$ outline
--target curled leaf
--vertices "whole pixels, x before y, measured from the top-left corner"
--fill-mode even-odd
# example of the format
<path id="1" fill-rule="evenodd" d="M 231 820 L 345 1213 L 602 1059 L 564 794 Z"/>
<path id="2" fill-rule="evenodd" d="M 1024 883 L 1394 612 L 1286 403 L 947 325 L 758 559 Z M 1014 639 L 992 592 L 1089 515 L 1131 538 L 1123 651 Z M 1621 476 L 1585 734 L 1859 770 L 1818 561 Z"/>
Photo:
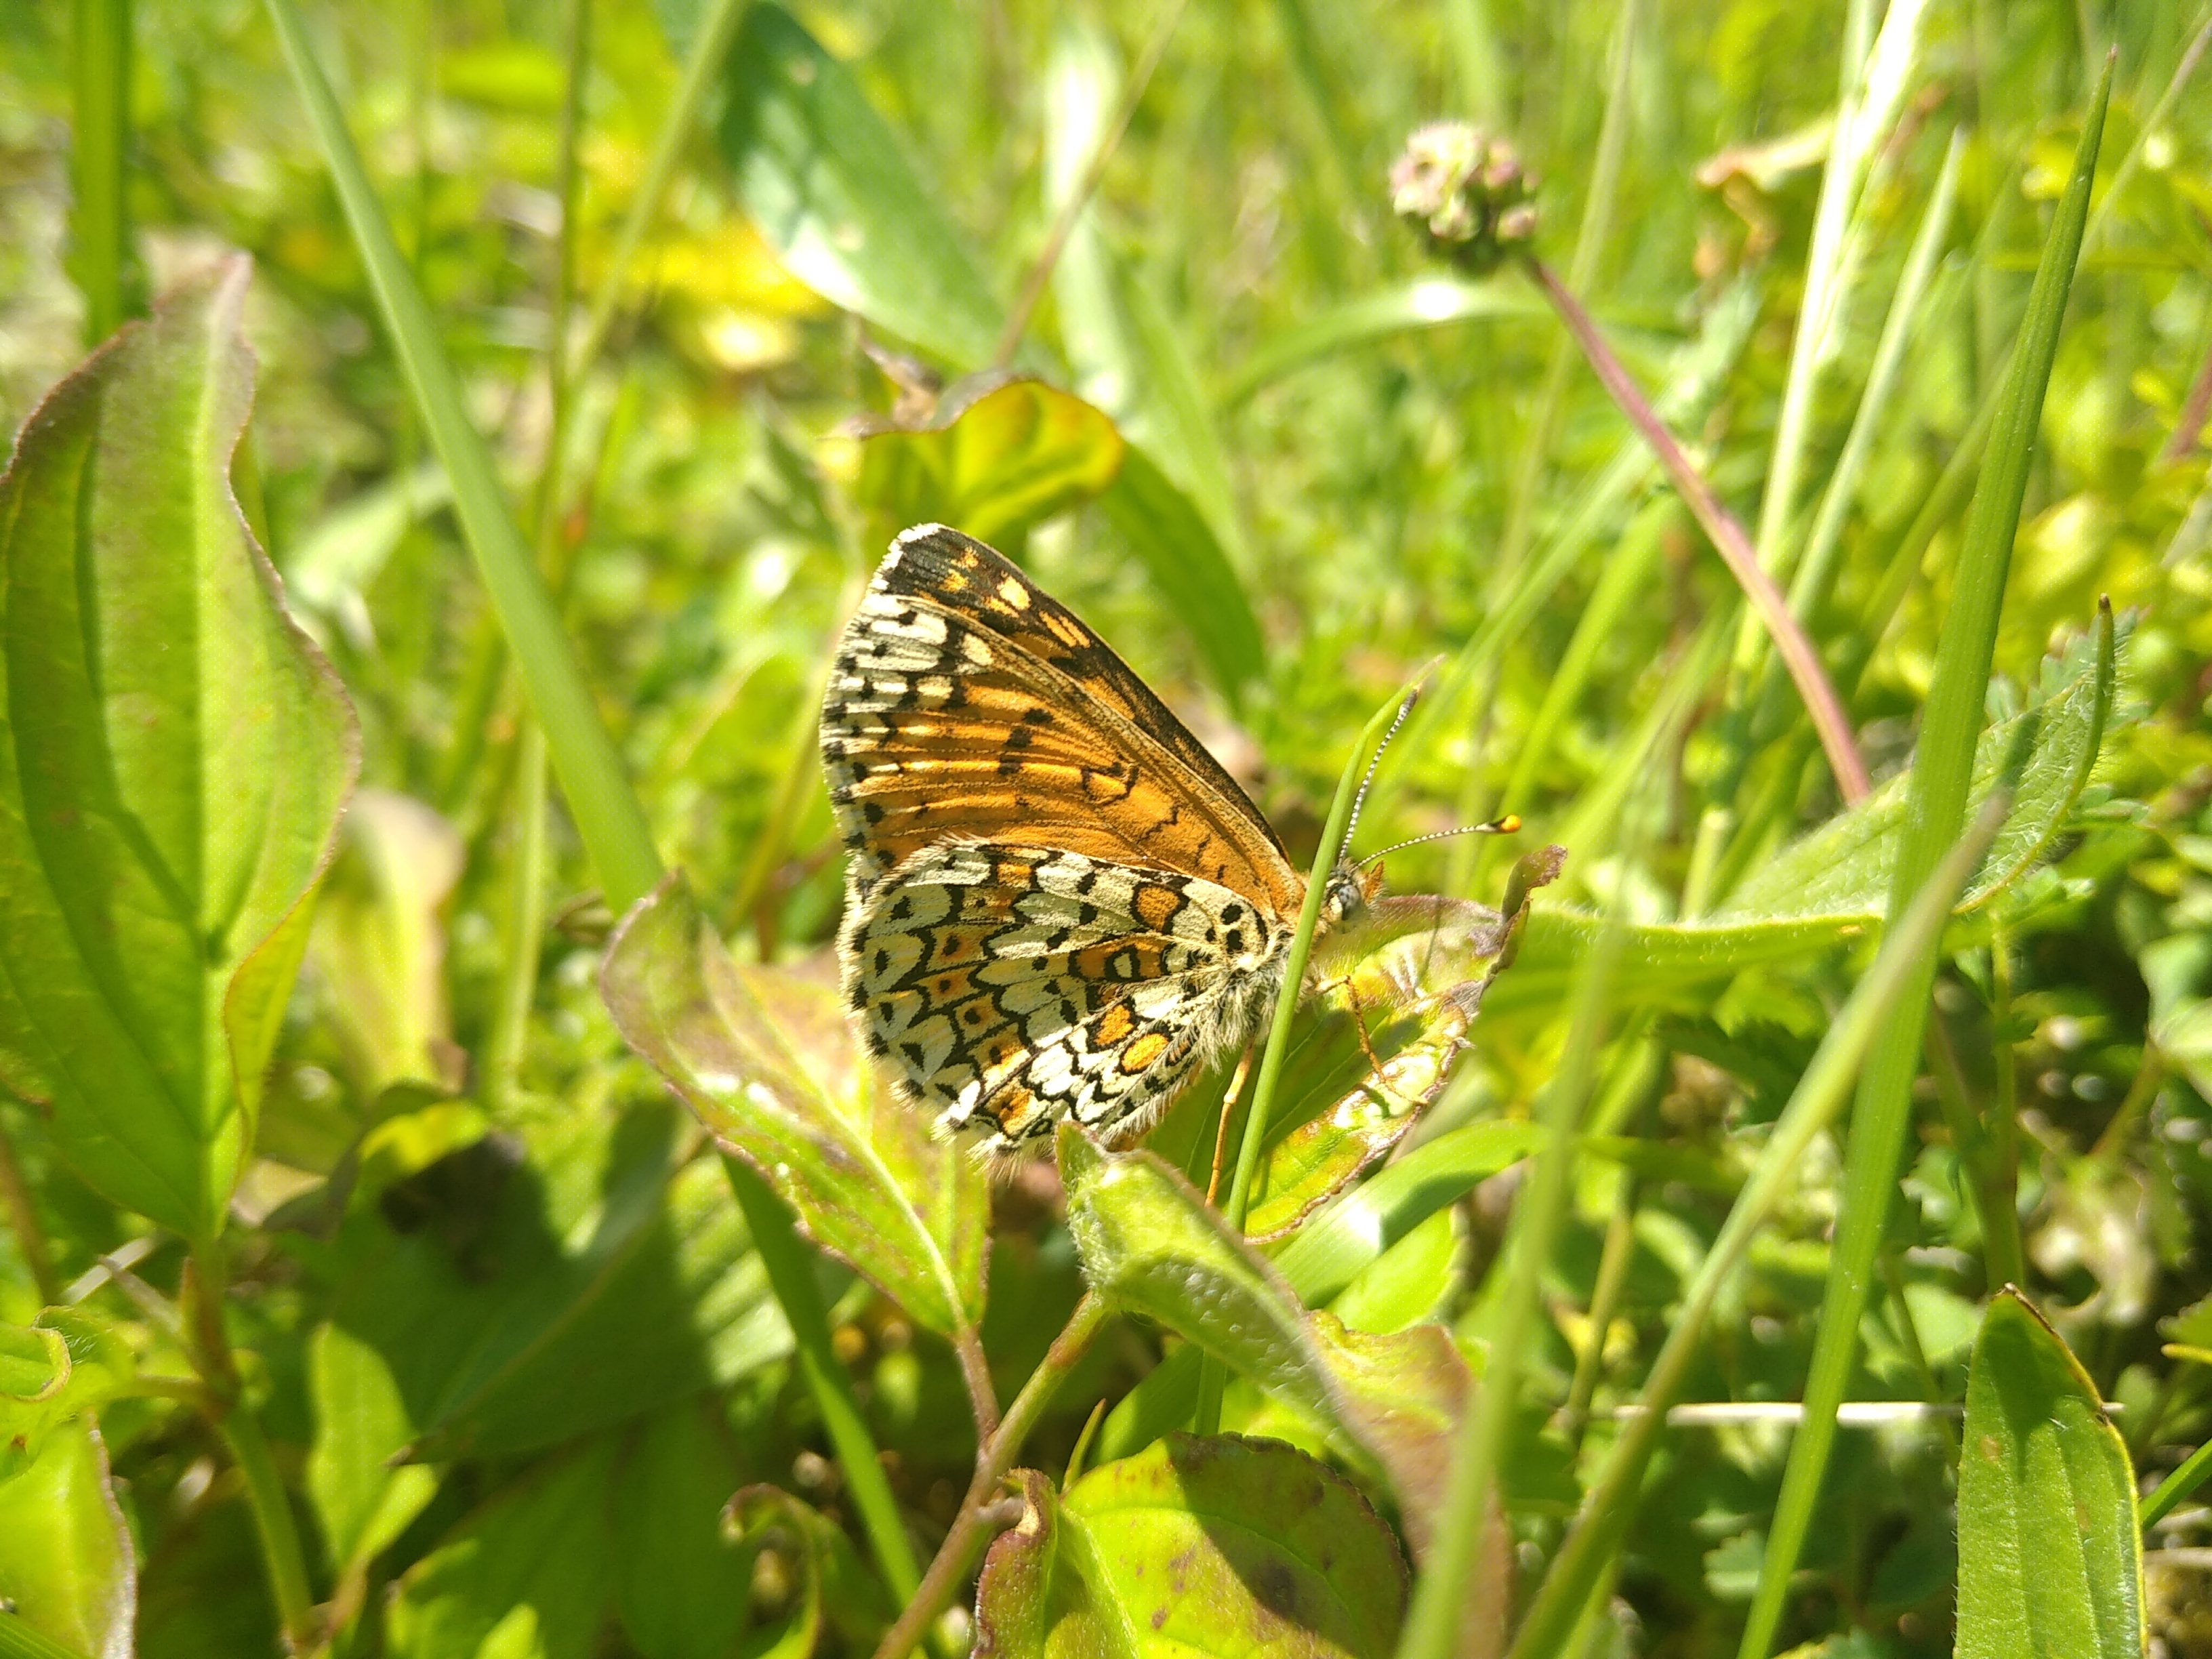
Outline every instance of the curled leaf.
<path id="1" fill-rule="evenodd" d="M 1080 398 L 1035 380 L 978 376 L 951 389 L 926 422 L 913 426 L 884 425 L 862 435 L 854 494 L 871 511 L 879 542 L 907 525 L 933 520 L 951 524 L 987 542 L 1010 538 L 1044 519 L 1091 500 L 1113 482 L 1124 458 L 1123 438 L 1108 416 Z"/>
<path id="2" fill-rule="evenodd" d="M 1471 902 L 1430 896 L 1389 896 L 1378 902 L 1367 922 L 1331 942 L 1321 990 L 1321 1017 L 1291 1054 L 1247 1223 L 1250 1237 L 1263 1241 L 1286 1234 L 1332 1200 L 1399 1142 L 1441 1091 L 1468 1041 L 1469 1029 L 1492 983 L 1515 960 L 1531 893 L 1556 878 L 1566 856 L 1562 848 L 1547 847 L 1523 856 L 1509 878 L 1503 913 Z"/>

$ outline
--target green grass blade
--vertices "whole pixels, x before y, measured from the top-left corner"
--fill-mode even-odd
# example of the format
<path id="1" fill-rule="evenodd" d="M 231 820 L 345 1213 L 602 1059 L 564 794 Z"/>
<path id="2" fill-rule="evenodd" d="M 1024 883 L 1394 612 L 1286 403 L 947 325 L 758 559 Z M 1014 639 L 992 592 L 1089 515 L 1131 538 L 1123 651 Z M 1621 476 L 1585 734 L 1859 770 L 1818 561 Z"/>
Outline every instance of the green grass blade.
<path id="1" fill-rule="evenodd" d="M 1954 135 L 1890 307 L 1856 412 L 1819 505 L 1789 589 L 1793 610 L 1802 618 L 1808 617 L 1826 596 L 1835 572 L 1835 556 L 1844 525 L 1878 434 L 1883 429 L 1909 343 L 1918 331 L 1920 301 L 1934 275 L 1949 229 L 1966 137 L 1961 131 Z M 1769 684 L 1780 690 L 1778 666 L 1768 675 Z"/>
<path id="2" fill-rule="evenodd" d="M 131 292 L 131 251 L 125 194 L 127 159 L 131 131 L 130 102 L 132 47 L 132 0 L 76 0 L 74 21 L 73 70 L 71 268 L 85 301 L 84 337 L 88 343 L 96 343 L 112 333 L 127 315 L 143 309 Z"/>
<path id="3" fill-rule="evenodd" d="M 2141 1505 L 2140 1525 L 2146 1529 L 2160 1521 L 2212 1474 L 2212 1441 L 2206 1441 L 2166 1477 Z"/>
<path id="4" fill-rule="evenodd" d="M 1891 915 L 1899 915 L 1958 831 L 1964 813 L 2003 593 L 2033 445 L 2082 236 L 2112 74 L 2109 61 L 2085 119 L 2073 170 L 2044 252 L 1968 522 L 1916 755 L 1907 824 L 1893 878 Z M 1850 1128 L 1844 1200 L 1806 1391 L 1805 1417 L 1792 1447 L 1739 1659 L 1764 1659 L 1772 1644 L 1833 1440 L 1835 1419 L 1855 1355 L 1874 1261 L 1895 1184 L 1935 967 L 1924 963 L 1902 1005 L 1905 1013 L 1884 1033 L 1861 1080 Z"/>
<path id="5" fill-rule="evenodd" d="M 1634 1514 L 1636 1497 L 1670 1407 L 1674 1403 L 1723 1287 L 1754 1235 L 1799 1176 L 1808 1151 L 1840 1109 L 1864 1055 L 1937 945 L 1954 899 L 2003 820 L 2003 802 L 1992 797 L 1975 825 L 1921 888 L 1808 1066 L 1713 1244 L 1698 1270 L 1638 1399 L 1639 1414 L 1613 1448 L 1515 1641 L 1510 1659 L 1529 1659 L 1559 1653 L 1610 1563 Z"/>
<path id="6" fill-rule="evenodd" d="M 692 33 L 674 96 L 656 134 L 642 179 L 625 211 L 571 367 L 571 378 L 580 378 L 591 368 L 605 343 L 619 310 L 629 270 L 666 196 L 667 187 L 698 121 L 708 92 L 721 72 L 732 37 L 747 9 L 747 0 L 714 0 L 711 10 Z M 565 344 L 565 334 L 555 336 L 556 344 Z M 563 235 L 570 234 L 564 217 Z"/>
<path id="7" fill-rule="evenodd" d="M 1460 1424 L 1444 1498 L 1397 1650 L 1398 1659 L 1447 1659 L 1463 1650 L 1470 1588 L 1480 1581 L 1480 1547 L 1489 1513 L 1488 1498 L 1505 1455 L 1523 1360 L 1536 1335 L 1540 1287 L 1569 1198 L 1575 1159 L 1574 1136 L 1592 1088 L 1608 1011 L 1613 969 L 1620 954 L 1620 932 L 1617 911 L 1577 983 L 1563 1066 L 1547 1088 L 1540 1110 L 1546 1140 L 1529 1186 L 1516 1206 L 1512 1233 L 1496 1273 L 1508 1273 L 1480 1387 Z"/>
<path id="8" fill-rule="evenodd" d="M 1394 720 L 1401 717 L 1414 688 L 1376 711 L 1348 757 L 1315 857 L 1298 923 L 1289 949 L 1282 986 L 1255 1083 L 1231 1185 L 1224 1212 L 1230 1226 L 1240 1234 L 1243 1231 L 1268 1123 L 1280 1079 L 1327 883 L 1345 839 L 1361 780 L 1371 756 Z M 1202 1435 L 1218 1431 L 1221 1392 L 1226 1372 L 1218 1361 L 1210 1361 L 1201 1378 L 1196 1429 Z"/>
<path id="9" fill-rule="evenodd" d="M 416 406 L 453 484 L 455 512 L 520 669 L 533 710 L 545 731 L 552 765 L 610 906 L 620 912 L 653 888 L 662 870 L 644 817 L 562 627 L 558 611 L 500 487 L 488 446 L 470 419 L 460 385 L 441 343 L 434 319 L 391 228 L 327 80 L 313 57 L 293 0 L 268 0 L 268 9 L 337 192 Z"/>

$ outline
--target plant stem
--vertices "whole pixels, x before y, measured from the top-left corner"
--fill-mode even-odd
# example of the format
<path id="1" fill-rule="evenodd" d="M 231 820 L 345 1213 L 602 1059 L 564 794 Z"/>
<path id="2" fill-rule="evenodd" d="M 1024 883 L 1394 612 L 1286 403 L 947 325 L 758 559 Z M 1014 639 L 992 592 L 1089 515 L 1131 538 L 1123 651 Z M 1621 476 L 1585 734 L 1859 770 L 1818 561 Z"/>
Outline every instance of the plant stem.
<path id="1" fill-rule="evenodd" d="M 1844 713 L 1814 649 L 1771 577 L 1763 570 L 1745 532 L 1695 468 L 1605 341 L 1593 319 L 1547 265 L 1530 255 L 1524 265 L 1572 333 L 1600 380 L 1644 436 L 1757 612 L 1797 685 L 1845 801 L 1863 799 L 1871 786 Z"/>
<path id="2" fill-rule="evenodd" d="M 125 185 L 131 130 L 130 94 L 133 33 L 131 0 L 76 0 L 73 40 L 72 186 L 75 197 L 70 222 L 72 262 L 85 304 L 85 338 L 94 345 L 112 333 L 132 307 L 126 301 L 130 246 Z"/>
<path id="3" fill-rule="evenodd" d="M 1618 1172 L 1616 1194 L 1601 1252 L 1600 1261 L 1587 1313 L 1589 1334 L 1584 1350 L 1578 1355 L 1565 1412 L 1565 1430 L 1570 1443 L 1579 1446 L 1594 1395 L 1603 1371 L 1606 1336 L 1625 1285 L 1636 1242 L 1634 1230 L 1639 1182 L 1632 1170 Z"/>
<path id="4" fill-rule="evenodd" d="M 750 1164 L 726 1151 L 720 1156 L 727 1181 L 793 1337 L 799 1370 L 817 1408 L 878 1567 L 896 1600 L 909 1602 L 917 1592 L 920 1571 L 873 1441 L 832 1344 L 827 1310 L 814 1275 L 813 1255 L 799 1237 L 791 1212 Z"/>
<path id="5" fill-rule="evenodd" d="M 1447 1659 L 1460 1650 L 1468 1589 L 1478 1581 L 1481 1536 L 1489 1522 L 1490 1494 L 1504 1456 L 1522 1365 L 1536 1322 L 1541 1281 L 1573 1176 L 1574 1136 L 1590 1089 L 1621 940 L 1617 905 L 1580 978 L 1562 1066 L 1546 1091 L 1541 1109 L 1547 1139 L 1529 1187 L 1516 1206 L 1508 1255 L 1499 1267 L 1507 1273 L 1481 1385 L 1462 1419 L 1453 1447 L 1448 1488 L 1398 1646 L 1398 1659 Z"/>
<path id="6" fill-rule="evenodd" d="M 495 1004 L 485 1067 L 489 1092 L 495 1102 L 519 1088 L 525 1060 L 544 924 L 544 895 L 548 866 L 548 759 L 543 728 L 526 716 L 519 741 L 514 810 L 514 836 L 500 994 Z M 532 534 L 541 572 L 550 575 L 559 529 L 564 458 L 573 407 L 573 383 L 567 369 L 566 339 L 574 299 L 580 168 L 578 161 L 586 84 L 590 72 L 592 0 L 570 0 L 565 83 L 558 132 L 555 194 L 559 205 L 554 290 L 549 312 L 548 433 L 532 504 Z"/>
<path id="7" fill-rule="evenodd" d="M 744 0 L 714 0 L 697 25 L 675 93 L 659 130 L 644 173 L 617 231 L 613 248 L 588 313 L 583 339 L 570 362 L 571 376 L 581 380 L 603 349 L 621 303 L 623 283 L 644 237 L 658 214 L 685 143 L 690 137 L 708 90 L 722 72 L 736 30 L 749 8 Z"/>
<path id="8" fill-rule="evenodd" d="M 1105 1304 L 1093 1293 L 1085 1294 L 1038 1368 L 1025 1384 L 979 1453 L 976 1472 L 957 1516 L 908 1605 L 878 1646 L 872 1659 L 905 1659 L 961 1584 L 991 1525 L 989 1502 L 1040 1416 L 1093 1340 L 1106 1316 Z"/>
<path id="9" fill-rule="evenodd" d="M 1963 1183 L 1969 1190 L 1981 1226 L 1986 1289 L 1992 1291 L 2006 1285 L 2021 1282 L 2022 1254 L 2016 1218 L 2011 1212 L 2011 1188 L 1999 1178 L 1996 1150 L 1971 1099 L 1964 1071 L 1943 1020 L 1932 1016 L 1928 1019 L 1923 1038 L 1925 1055 L 1941 1110 L 1950 1130 Z"/>
<path id="10" fill-rule="evenodd" d="M 1624 0 L 1616 23 L 1605 106 L 1592 165 L 1591 179 L 1568 265 L 1567 285 L 1576 292 L 1587 291 L 1596 276 L 1597 262 L 1613 224 L 1632 101 L 1632 81 L 1644 0 Z M 1567 340 L 1553 337 L 1538 404 L 1516 464 L 1491 591 L 1493 599 L 1501 599 L 1519 575 L 1531 538 L 1534 502 L 1563 407 L 1570 357 Z M 1517 799 L 1509 791 L 1503 799 L 1510 802 Z"/>
<path id="11" fill-rule="evenodd" d="M 1253 1087 L 1224 1218 L 1236 1232 L 1243 1232 L 1260 1160 L 1288 1046 L 1294 1013 L 1304 992 L 1305 974 L 1327 888 L 1350 829 L 1370 757 L 1405 718 L 1418 694 L 1418 681 L 1372 715 L 1347 758 L 1310 872 L 1301 913 L 1285 957 L 1283 980 Z M 1203 1436 L 1218 1432 L 1225 1367 L 1210 1353 L 1202 1365 L 1195 1431 Z"/>
<path id="12" fill-rule="evenodd" d="M 216 1424 L 242 1478 L 286 1650 L 297 1655 L 320 1650 L 325 1640 L 310 1590 L 298 1527 L 256 1412 L 246 1397 L 221 1313 L 227 1291 L 227 1270 L 220 1239 L 194 1244 L 191 1253 L 183 1332 L 186 1352 L 206 1387 Z"/>
<path id="13" fill-rule="evenodd" d="M 1869 149 L 1860 128 L 1870 32 L 1869 0 L 1850 0 L 1835 116 L 1824 166 L 1806 265 L 1804 284 L 1757 525 L 1755 547 L 1764 568 L 1777 569 L 1787 525 L 1794 508 L 1820 356 L 1819 348 L 1837 305 L 1841 246 Z M 1754 636 L 1747 633 L 1738 641 L 1737 664 L 1747 667 Z"/>

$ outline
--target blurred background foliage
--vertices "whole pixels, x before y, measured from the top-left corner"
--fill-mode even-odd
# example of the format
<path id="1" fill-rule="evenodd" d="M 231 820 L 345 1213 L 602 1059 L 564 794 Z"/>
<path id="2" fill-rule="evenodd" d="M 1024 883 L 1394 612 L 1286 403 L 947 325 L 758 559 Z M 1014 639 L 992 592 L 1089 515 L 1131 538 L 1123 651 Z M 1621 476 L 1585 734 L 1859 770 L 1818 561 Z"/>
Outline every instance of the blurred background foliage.
<path id="1" fill-rule="evenodd" d="M 1407 131 L 1445 113 L 1510 133 L 1539 181 L 1540 237 L 1726 499 L 1757 517 L 1800 307 L 1838 63 L 1856 8 L 1729 0 L 1707 8 L 1443 0 L 1429 7 L 1188 6 L 1097 181 L 1014 362 L 1093 404 L 1194 510 L 1234 581 L 1229 610 L 1194 611 L 1105 501 L 997 538 L 1120 650 L 1243 779 L 1303 858 L 1345 752 L 1368 714 L 1424 661 L 1449 656 L 1443 692 L 1394 749 L 1363 830 L 1368 845 L 1510 809 L 1570 848 L 1566 890 L 1665 920 L 1679 912 L 1708 815 L 1751 798 L 1730 844 L 1737 879 L 1839 805 L 1786 695 L 1747 743 L 1725 675 L 1736 591 L 1533 289 L 1510 274 L 1449 280 L 1391 218 L 1384 176 Z M 711 1523 L 747 1482 L 845 1518 L 788 1336 L 700 1132 L 623 1049 L 597 992 L 606 916 L 556 812 L 552 915 L 511 1071 L 489 1065 L 505 971 L 520 703 L 360 264 L 266 18 L 252 0 L 142 0 L 129 78 L 129 291 L 140 301 L 225 251 L 255 262 L 247 329 L 260 361 L 250 501 L 296 613 L 331 653 L 363 728 L 362 787 L 319 918 L 236 1204 L 234 1340 L 264 1364 L 267 1427 L 309 1498 L 318 1581 L 381 1607 L 379 1640 L 405 1654 L 472 1652 L 526 1605 L 546 1652 L 720 1653 L 805 1599 L 802 1582 L 857 1586 L 819 1599 L 842 1651 L 866 1650 L 881 1597 L 840 1534 L 767 1506 L 736 1541 Z M 1810 619 L 1878 781 L 1908 754 L 1945 613 L 1960 507 L 1913 538 L 1945 464 L 1991 388 L 2017 326 L 2087 91 L 2109 47 L 2120 64 L 2087 246 L 2042 422 L 1996 659 L 1992 714 L 2030 695 L 2045 653 L 2082 634 L 2101 594 L 2132 619 L 2122 689 L 2098 775 L 2048 866 L 2008 897 L 2000 945 L 1966 941 L 1941 975 L 1905 1200 L 1854 1397 L 1958 1401 L 1984 1281 L 1978 1225 L 1943 1106 L 2016 1101 L 2030 1285 L 2108 1395 L 2142 1465 L 2176 1462 L 2212 1423 L 2212 90 L 2190 80 L 2203 21 L 2184 0 L 1953 0 L 1932 8 L 1839 259 L 1848 274 L 1812 380 L 1802 521 L 1833 472 L 1954 131 L 1956 210 L 1911 320 L 1896 381 L 1839 504 L 1833 582 Z M 882 550 L 856 418 L 927 381 L 884 372 L 863 325 L 792 275 L 748 210 L 719 83 L 618 295 L 605 347 L 579 387 L 556 523 L 568 620 L 665 854 L 744 952 L 791 957 L 830 937 L 842 869 L 812 750 L 825 647 Z M 528 498 L 547 429 L 563 5 L 550 0 L 313 5 L 315 41 L 515 499 Z M 1636 1064 L 1608 1074 L 1613 1155 L 1582 1160 L 1534 1393 L 1602 1408 L 1638 1375 L 1771 1121 L 1845 990 L 1835 952 L 1662 997 L 1638 1011 Z M 856 80 L 925 182 L 903 234 L 953 226 L 978 288 L 937 340 L 882 338 L 950 379 L 982 367 L 1014 298 L 1160 19 L 1151 8 L 807 4 L 795 15 Z M 1956 1445 L 1928 1425 L 1845 1432 L 1787 1630 L 1848 1655 L 1945 1653 Z M 139 1553 L 138 1650 L 149 1657 L 273 1650 L 250 1519 L 228 1465 L 191 1413 L 143 1392 L 101 1419 Z M 86 346 L 72 274 L 70 8 L 0 7 L 0 408 L 12 428 Z M 1612 1652 L 1722 1650 L 1742 1617 L 1786 1442 L 1763 1426 L 1669 1437 L 1617 1583 Z M 34 1115 L 0 1103 L 23 1198 L 0 1243 L 0 1317 L 88 1297 L 164 1366 L 161 1323 L 130 1285 L 174 1290 L 177 1242 L 112 1208 L 53 1157 Z M 973 1449 L 950 1352 L 842 1268 L 823 1265 L 841 1355 L 858 1381 L 896 1490 L 926 1540 L 949 1521 Z M 598 293 L 671 102 L 696 0 L 594 8 L 575 232 L 580 292 Z M 1824 1271 L 1840 1156 L 1826 1143 L 1714 1326 L 1689 1395 L 1707 1401 L 1797 1398 Z M 1049 1179 L 1000 1195 L 985 1333 L 1004 1396 L 1029 1374 L 1079 1290 Z M 1507 1185 L 1449 1211 L 1399 1261 L 1393 1304 L 1481 1330 Z M 1486 1014 L 1438 1124 L 1526 1114 L 1563 1037 L 1562 1010 Z M 2212 1512 L 2185 1506 L 2152 1539 L 2154 1629 L 2174 1653 L 2212 1651 L 2201 1565 Z M 1090 1409 L 1152 1364 L 1156 1337 L 1117 1325 L 1064 1395 L 1028 1462 L 1058 1468 Z M 1578 1493 L 1561 1432 L 1527 1439 L 1508 1492 L 1530 1562 L 1554 1540 Z M 1496 899 L 1504 861 L 1470 842 L 1391 860 L 1393 886 Z M 1672 697 L 1692 714 L 1656 768 L 1638 769 L 1642 729 Z M 1552 696 L 1580 623 L 1601 596 L 1610 623 Z M 1587 1316 L 1611 1233 L 1620 1296 L 1602 1330 Z M 413 1443 L 428 1462 L 355 1488 Z M 1229 1422 L 1281 1429 L 1232 1389 Z"/>

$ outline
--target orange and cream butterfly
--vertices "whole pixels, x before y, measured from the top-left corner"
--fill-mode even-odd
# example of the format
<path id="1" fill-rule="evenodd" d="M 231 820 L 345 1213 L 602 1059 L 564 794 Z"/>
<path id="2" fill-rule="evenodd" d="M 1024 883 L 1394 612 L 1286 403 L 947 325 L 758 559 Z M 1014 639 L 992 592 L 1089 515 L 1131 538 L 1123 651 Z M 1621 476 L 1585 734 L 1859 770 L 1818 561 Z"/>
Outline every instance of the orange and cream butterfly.
<path id="1" fill-rule="evenodd" d="M 914 1103 L 934 1111 L 945 1131 L 982 1131 L 981 1154 L 1043 1149 L 1064 1117 L 1120 1144 L 1144 1132 L 1187 1079 L 1258 1030 L 1275 1005 L 1307 884 L 1270 826 L 1237 784 L 1110 647 L 990 547 L 941 525 L 923 525 L 896 537 L 839 643 L 821 717 L 822 756 L 848 860 L 848 908 L 839 945 L 844 988 L 857 1029 Z M 1376 898 L 1382 877 L 1340 861 L 1324 894 L 1320 928 L 1340 927 Z"/>

